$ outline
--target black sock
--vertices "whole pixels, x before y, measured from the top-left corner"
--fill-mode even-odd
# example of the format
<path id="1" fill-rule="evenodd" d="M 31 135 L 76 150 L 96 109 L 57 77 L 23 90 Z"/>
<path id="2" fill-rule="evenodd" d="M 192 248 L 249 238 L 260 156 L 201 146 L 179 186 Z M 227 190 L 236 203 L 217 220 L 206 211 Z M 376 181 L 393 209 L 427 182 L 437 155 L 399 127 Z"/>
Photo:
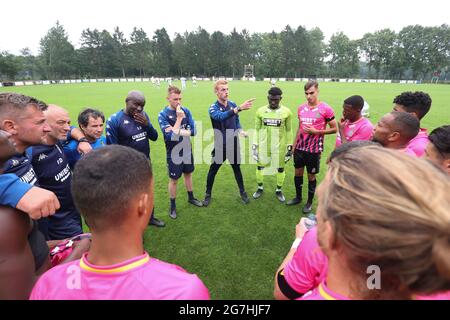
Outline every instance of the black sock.
<path id="1" fill-rule="evenodd" d="M 206 194 L 211 195 L 215 177 L 222 164 L 218 164 L 214 163 L 212 164 L 211 164 L 207 177 L 207 179 Z"/>
<path id="2" fill-rule="evenodd" d="M 312 180 L 314 181 L 308 181 L 308 198 L 307 202 L 308 204 L 312 204 L 313 201 L 316 188 L 316 180 Z"/>
<path id="3" fill-rule="evenodd" d="M 294 179 L 296 191 L 296 198 L 301 199 L 302 199 L 302 192 L 303 180 L 303 176 L 294 176 Z"/>
<path id="4" fill-rule="evenodd" d="M 193 191 L 188 191 L 188 198 L 189 200 L 193 200 L 194 198 Z"/>
<path id="5" fill-rule="evenodd" d="M 241 194 L 245 192 L 244 184 L 242 175 L 240 167 L 241 166 L 237 164 L 233 164 L 232 167 L 234 173 L 235 179 L 237 183 Z"/>
<path id="6" fill-rule="evenodd" d="M 170 204 L 171 210 L 177 209 L 176 208 L 176 201 L 175 203 L 176 199 L 175 198 L 171 199 L 173 198 L 170 198 Z"/>

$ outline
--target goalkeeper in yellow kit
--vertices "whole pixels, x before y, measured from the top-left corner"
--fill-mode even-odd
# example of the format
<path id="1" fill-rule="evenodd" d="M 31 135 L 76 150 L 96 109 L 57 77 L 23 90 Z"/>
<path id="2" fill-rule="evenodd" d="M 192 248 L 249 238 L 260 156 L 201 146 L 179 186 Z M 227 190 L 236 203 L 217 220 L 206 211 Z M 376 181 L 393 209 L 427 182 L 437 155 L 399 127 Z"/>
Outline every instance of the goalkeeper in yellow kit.
<path id="1" fill-rule="evenodd" d="M 291 124 L 292 112 L 286 107 L 281 105 L 282 95 L 281 89 L 277 87 L 272 87 L 268 92 L 268 100 L 269 104 L 257 110 L 255 118 L 255 127 L 256 131 L 254 143 L 252 146 L 253 157 L 257 162 L 256 179 L 259 187 L 253 195 L 253 198 L 257 199 L 261 197 L 264 189 L 263 184 L 264 176 L 276 172 L 277 178 L 277 187 L 275 192 L 277 197 L 280 202 L 285 202 L 285 198 L 282 192 L 282 188 L 285 178 L 285 164 L 292 158 L 292 128 Z"/>

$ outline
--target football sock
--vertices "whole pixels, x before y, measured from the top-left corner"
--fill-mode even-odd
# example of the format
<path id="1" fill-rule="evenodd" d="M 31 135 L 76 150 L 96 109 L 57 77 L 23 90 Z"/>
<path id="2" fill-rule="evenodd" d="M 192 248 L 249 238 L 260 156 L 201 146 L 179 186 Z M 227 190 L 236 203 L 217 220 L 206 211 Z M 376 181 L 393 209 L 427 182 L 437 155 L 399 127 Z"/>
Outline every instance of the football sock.
<path id="1" fill-rule="evenodd" d="M 308 181 L 308 198 L 307 202 L 308 204 L 312 204 L 313 201 L 316 188 L 316 180 L 312 180 L 314 181 Z"/>
<path id="2" fill-rule="evenodd" d="M 257 167 L 256 172 L 256 180 L 259 186 L 261 184 L 262 186 L 264 178 L 263 173 L 263 166 L 261 170 L 260 168 L 262 167 Z"/>
<path id="3" fill-rule="evenodd" d="M 303 180 L 303 176 L 295 176 L 294 179 L 296 191 L 296 198 L 301 199 L 302 199 L 302 192 Z"/>
<path id="4" fill-rule="evenodd" d="M 282 172 L 277 172 L 276 177 L 277 182 L 277 186 L 280 190 L 282 185 L 283 186 L 286 174 L 286 172 L 284 171 Z"/>
<path id="5" fill-rule="evenodd" d="M 245 191 L 243 179 L 240 167 L 240 165 L 236 164 L 232 164 L 232 168 L 234 173 L 235 179 L 237 183 L 241 194 Z"/>

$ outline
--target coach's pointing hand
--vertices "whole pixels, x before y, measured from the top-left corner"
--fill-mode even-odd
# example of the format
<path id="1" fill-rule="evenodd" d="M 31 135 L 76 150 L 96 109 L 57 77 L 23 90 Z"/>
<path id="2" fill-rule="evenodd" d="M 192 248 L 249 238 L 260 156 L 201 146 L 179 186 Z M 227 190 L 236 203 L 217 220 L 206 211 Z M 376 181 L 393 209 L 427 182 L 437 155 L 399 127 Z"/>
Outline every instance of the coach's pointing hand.
<path id="1" fill-rule="evenodd" d="M 252 98 L 247 100 L 237 108 L 235 109 L 234 109 L 236 114 L 237 112 L 250 109 L 252 106 L 253 101 L 257 99 L 256 98 Z"/>

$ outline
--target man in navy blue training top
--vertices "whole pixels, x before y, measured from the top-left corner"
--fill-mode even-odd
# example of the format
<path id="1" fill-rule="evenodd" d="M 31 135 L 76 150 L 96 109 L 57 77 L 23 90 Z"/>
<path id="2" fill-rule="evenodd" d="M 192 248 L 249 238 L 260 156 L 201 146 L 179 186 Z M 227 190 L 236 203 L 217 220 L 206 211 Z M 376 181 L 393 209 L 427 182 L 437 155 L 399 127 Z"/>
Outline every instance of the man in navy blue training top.
<path id="1" fill-rule="evenodd" d="M 50 130 L 46 134 L 44 138 L 44 143 L 28 148 L 27 152 L 31 157 L 32 161 L 32 165 L 36 173 L 40 186 L 55 193 L 62 207 L 52 216 L 48 218 L 47 232 L 42 232 L 51 240 L 59 240 L 69 238 L 78 235 L 82 233 L 82 224 L 80 215 L 74 205 L 71 192 L 71 187 L 72 173 L 66 156 L 63 149 L 62 142 L 66 140 L 68 135 L 71 131 L 69 113 L 64 109 L 55 105 L 49 105 L 47 109 L 44 113 Z M 40 230 L 45 229 L 40 220 Z"/>
<path id="2" fill-rule="evenodd" d="M 245 191 L 243 179 L 240 167 L 240 154 L 239 135 L 246 137 L 247 135 L 242 129 L 239 120 L 238 113 L 251 108 L 252 102 L 256 99 L 250 99 L 246 101 L 239 107 L 232 101 L 228 99 L 229 92 L 227 80 L 218 80 L 215 84 L 215 92 L 218 99 L 209 109 L 209 113 L 214 131 L 214 148 L 212 152 L 212 163 L 208 172 L 205 198 L 203 202 L 203 206 L 208 206 L 211 200 L 211 194 L 215 177 L 222 164 L 228 159 L 232 167 L 236 181 L 238 185 L 242 201 L 246 204 L 249 203 L 249 199 Z"/>
<path id="3" fill-rule="evenodd" d="M 117 144 L 130 147 L 141 152 L 150 160 L 150 149 L 149 140 L 156 141 L 159 135 L 152 125 L 148 116 L 144 111 L 145 102 L 145 98 L 142 92 L 134 90 L 128 93 L 125 101 L 126 105 L 124 109 L 119 111 L 111 116 L 107 121 L 106 132 L 106 140 L 107 144 Z M 158 227 L 164 227 L 165 223 L 155 218 L 153 212 L 149 223 Z"/>
<path id="4" fill-rule="evenodd" d="M 177 181 L 184 174 L 185 185 L 188 192 L 188 202 L 199 207 L 203 207 L 202 202 L 196 199 L 193 194 L 193 189 L 192 174 L 194 170 L 194 162 L 190 137 L 196 135 L 195 123 L 190 111 L 185 107 L 181 105 L 181 90 L 173 85 L 168 88 L 168 94 L 167 99 L 169 103 L 160 113 L 158 117 L 158 121 L 164 137 L 166 148 L 167 163 L 169 178 L 169 185 L 170 207 L 169 216 L 173 219 L 177 218 L 176 205 L 176 197 Z"/>
<path id="5" fill-rule="evenodd" d="M 3 135 L 8 137 L 12 142 L 16 149 L 17 153 L 5 160 L 2 169 L 6 173 L 0 176 L 0 204 L 14 207 L 29 214 L 32 219 L 39 219 L 54 214 L 60 205 L 56 196 L 51 192 L 37 186 L 37 178 L 31 164 L 31 160 L 25 152 L 26 148 L 32 145 L 41 143 L 45 134 L 49 129 L 46 123 L 43 111 L 47 108 L 46 104 L 31 97 L 15 93 L 0 93 L 0 130 L 3 130 Z"/>

